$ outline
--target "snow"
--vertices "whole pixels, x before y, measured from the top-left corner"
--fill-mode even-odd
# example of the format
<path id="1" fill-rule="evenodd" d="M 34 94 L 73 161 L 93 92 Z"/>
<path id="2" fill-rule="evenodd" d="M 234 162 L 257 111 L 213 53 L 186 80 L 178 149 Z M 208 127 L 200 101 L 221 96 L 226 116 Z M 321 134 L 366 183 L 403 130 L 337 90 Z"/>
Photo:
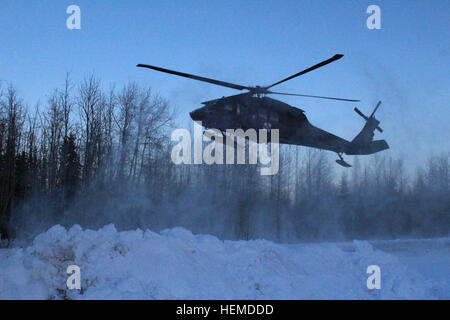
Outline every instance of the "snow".
<path id="1" fill-rule="evenodd" d="M 76 225 L 68 230 L 58 225 L 36 237 L 32 245 L 25 248 L 0 249 L 0 299 L 449 299 L 449 256 L 450 238 L 432 240 L 420 250 L 420 240 L 411 243 L 394 241 L 380 242 L 357 241 L 342 243 L 325 243 L 286 245 L 263 240 L 241 241 L 222 241 L 215 237 L 207 235 L 194 235 L 184 228 L 175 228 L 157 233 L 139 230 L 118 232 L 112 224 L 97 231 L 83 229 Z M 68 266 L 74 264 L 81 268 L 81 290 L 68 290 L 66 284 Z M 366 284 L 368 266 L 374 264 L 381 268 L 381 290 L 368 290 Z"/>

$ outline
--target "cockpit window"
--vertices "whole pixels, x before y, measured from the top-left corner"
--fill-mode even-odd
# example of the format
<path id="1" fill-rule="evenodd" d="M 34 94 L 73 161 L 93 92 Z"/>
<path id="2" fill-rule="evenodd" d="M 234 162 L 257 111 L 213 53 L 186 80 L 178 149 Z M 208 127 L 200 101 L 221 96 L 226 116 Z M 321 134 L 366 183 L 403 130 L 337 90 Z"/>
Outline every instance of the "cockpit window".
<path id="1" fill-rule="evenodd" d="M 278 113 L 274 112 L 271 112 L 270 115 L 270 121 L 276 123 L 278 123 L 279 119 Z"/>
<path id="2" fill-rule="evenodd" d="M 268 118 L 268 111 L 264 109 L 260 109 L 259 111 L 259 115 L 260 119 L 267 120 Z"/>
<path id="3" fill-rule="evenodd" d="M 302 110 L 296 108 L 292 108 L 288 111 L 288 115 L 293 118 L 296 119 L 300 120 L 304 120 L 305 118 L 305 116 Z"/>
<path id="4" fill-rule="evenodd" d="M 231 104 L 226 104 L 224 109 L 227 111 L 232 112 L 234 112 L 234 106 Z"/>

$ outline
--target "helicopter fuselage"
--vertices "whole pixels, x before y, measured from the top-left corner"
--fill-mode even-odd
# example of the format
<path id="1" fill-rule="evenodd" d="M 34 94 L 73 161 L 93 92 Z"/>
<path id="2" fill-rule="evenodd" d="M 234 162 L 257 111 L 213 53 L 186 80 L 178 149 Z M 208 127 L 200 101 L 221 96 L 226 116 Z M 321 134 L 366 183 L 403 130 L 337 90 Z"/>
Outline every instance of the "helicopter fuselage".
<path id="1" fill-rule="evenodd" d="M 265 96 L 261 97 L 246 94 L 238 95 L 204 102 L 204 106 L 190 113 L 191 118 L 195 121 L 200 121 L 205 128 L 214 128 L 224 132 L 228 129 L 242 129 L 245 131 L 249 129 L 254 129 L 258 132 L 259 129 L 279 129 L 279 142 L 283 144 L 288 144 L 308 146 L 338 152 L 346 152 L 345 147 L 349 142 L 320 129 L 312 125 L 308 120 L 303 110 L 289 105 L 285 103 Z M 332 144 L 330 141 L 330 135 L 334 137 Z"/>

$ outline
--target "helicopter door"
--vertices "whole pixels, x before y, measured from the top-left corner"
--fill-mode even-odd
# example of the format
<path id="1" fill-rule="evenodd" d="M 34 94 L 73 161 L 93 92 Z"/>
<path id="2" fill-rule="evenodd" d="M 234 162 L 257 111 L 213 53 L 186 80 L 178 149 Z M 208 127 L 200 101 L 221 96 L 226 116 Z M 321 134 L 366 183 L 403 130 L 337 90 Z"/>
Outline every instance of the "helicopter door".
<path id="1" fill-rule="evenodd" d="M 246 112 L 245 106 L 239 103 L 237 103 L 236 107 L 237 125 L 238 128 L 246 129 L 248 128 L 243 128 L 248 126 L 249 119 L 248 118 L 248 112 Z"/>
<path id="2" fill-rule="evenodd" d="M 222 119 L 221 121 L 222 125 L 226 127 L 227 128 L 231 126 L 235 119 L 236 109 L 235 105 L 230 101 L 226 103 L 222 109 Z"/>
<path id="3" fill-rule="evenodd" d="M 269 112 L 267 109 L 261 108 L 258 113 L 259 115 L 260 124 L 264 130 L 265 129 L 270 130 L 272 126 L 269 116 Z"/>
<path id="4" fill-rule="evenodd" d="M 279 128 L 279 116 L 277 112 L 271 112 L 269 116 L 269 120 L 271 124 L 271 128 Z"/>

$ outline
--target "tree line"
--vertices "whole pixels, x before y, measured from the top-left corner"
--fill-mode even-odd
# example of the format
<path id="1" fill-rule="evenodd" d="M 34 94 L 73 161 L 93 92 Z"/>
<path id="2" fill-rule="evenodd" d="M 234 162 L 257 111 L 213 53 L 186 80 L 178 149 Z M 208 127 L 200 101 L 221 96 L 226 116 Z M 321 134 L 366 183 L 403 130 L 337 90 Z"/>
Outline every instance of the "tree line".
<path id="1" fill-rule="evenodd" d="M 167 227 L 183 226 L 197 233 L 213 234 L 225 239 L 242 239 L 265 238 L 280 241 L 331 239 L 418 237 L 447 236 L 450 225 L 449 152 L 431 157 L 413 174 L 406 173 L 401 159 L 395 159 L 376 154 L 363 164 L 356 157 L 352 168 L 337 176 L 334 162 L 325 151 L 281 145 L 279 174 L 272 176 L 261 176 L 257 165 L 173 165 L 170 155 L 173 143 L 170 138 L 171 129 L 175 126 L 174 112 L 168 100 L 132 81 L 119 89 L 111 86 L 106 90 L 98 77 L 92 74 L 75 84 L 67 73 L 61 87 L 54 90 L 43 105 L 27 106 L 16 87 L 10 85 L 0 89 L 0 217 L 0 234 L 3 239 L 28 239 L 57 223 L 69 227 L 75 223 L 87 228 L 97 228 L 112 222 L 120 229 L 149 228 L 157 231 Z"/>

